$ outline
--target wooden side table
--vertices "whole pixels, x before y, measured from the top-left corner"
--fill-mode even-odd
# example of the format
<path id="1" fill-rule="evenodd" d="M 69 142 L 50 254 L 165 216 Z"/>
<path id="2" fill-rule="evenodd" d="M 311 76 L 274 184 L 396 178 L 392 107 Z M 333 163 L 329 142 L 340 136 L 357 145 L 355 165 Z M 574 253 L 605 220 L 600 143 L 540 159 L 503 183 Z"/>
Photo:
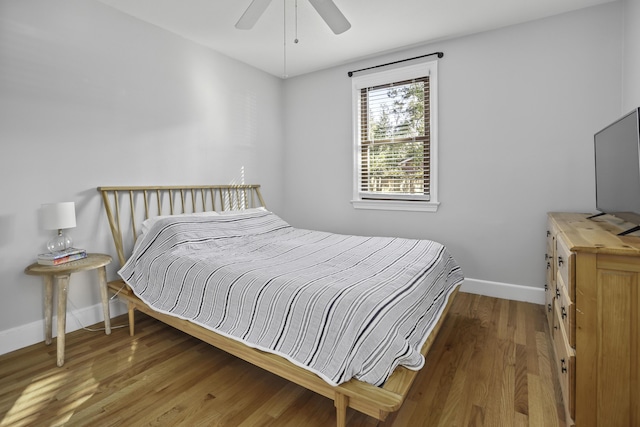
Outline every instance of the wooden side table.
<path id="1" fill-rule="evenodd" d="M 104 315 L 105 332 L 108 336 L 111 332 L 106 275 L 106 267 L 112 260 L 111 256 L 103 254 L 88 254 L 86 258 L 55 266 L 43 265 L 36 263 L 29 265 L 25 270 L 25 274 L 42 276 L 44 281 L 45 289 L 45 342 L 48 346 L 52 340 L 52 325 L 53 285 L 55 281 L 58 292 L 57 335 L 57 366 L 61 367 L 64 363 L 66 320 L 66 313 L 68 286 L 71 274 L 76 272 L 90 270 L 97 270 Z"/>

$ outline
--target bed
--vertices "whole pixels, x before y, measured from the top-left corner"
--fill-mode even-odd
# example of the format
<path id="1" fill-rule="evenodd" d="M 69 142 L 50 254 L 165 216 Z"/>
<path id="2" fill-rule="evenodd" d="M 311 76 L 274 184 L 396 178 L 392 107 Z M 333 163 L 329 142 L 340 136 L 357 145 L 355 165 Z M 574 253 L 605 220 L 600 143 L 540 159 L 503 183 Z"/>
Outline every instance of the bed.
<path id="1" fill-rule="evenodd" d="M 294 228 L 272 212 L 267 210 L 258 185 L 206 185 L 200 186 L 133 186 L 99 187 L 120 264 L 120 279 L 109 282 L 109 289 L 127 303 L 130 334 L 135 332 L 134 311 L 138 310 L 251 363 L 333 400 L 338 427 L 346 426 L 346 412 L 349 407 L 380 420 L 400 408 L 462 282 L 462 272 L 444 246 L 432 241 L 342 235 Z"/>

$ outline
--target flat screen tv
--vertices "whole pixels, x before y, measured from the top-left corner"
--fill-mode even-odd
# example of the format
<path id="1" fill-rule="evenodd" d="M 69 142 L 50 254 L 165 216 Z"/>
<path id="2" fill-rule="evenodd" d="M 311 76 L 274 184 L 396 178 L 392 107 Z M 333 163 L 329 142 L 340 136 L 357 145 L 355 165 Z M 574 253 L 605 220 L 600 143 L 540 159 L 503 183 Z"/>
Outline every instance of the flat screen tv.
<path id="1" fill-rule="evenodd" d="M 640 230 L 640 107 L 632 111 L 598 132 L 594 136 L 596 189 L 596 208 L 603 214 L 610 214 L 629 222 L 636 226 L 622 233 L 626 234 Z"/>

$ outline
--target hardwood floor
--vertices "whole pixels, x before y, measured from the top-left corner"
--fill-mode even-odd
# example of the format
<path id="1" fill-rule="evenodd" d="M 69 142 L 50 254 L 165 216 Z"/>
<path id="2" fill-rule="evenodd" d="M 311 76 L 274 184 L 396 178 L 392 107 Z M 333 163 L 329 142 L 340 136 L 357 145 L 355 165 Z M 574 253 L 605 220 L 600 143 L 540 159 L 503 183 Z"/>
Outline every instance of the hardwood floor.
<path id="1" fill-rule="evenodd" d="M 335 424 L 335 411 L 331 401 L 264 371 L 186 335 L 142 314 L 137 315 L 136 336 L 129 337 L 127 328 L 115 329 L 110 336 L 82 330 L 67 334 L 65 365 L 61 368 L 56 367 L 56 346 L 41 343 L 0 356 L 0 426 L 116 426 L 120 425 L 189 426 L 327 426 Z M 550 341 L 542 306 L 463 293 L 459 293 L 423 368 L 401 409 L 381 422 L 349 409 L 348 426 L 412 427 L 417 426 L 564 426 L 558 383 L 549 353 Z M 112 325 L 126 323 L 125 316 L 113 320 Z"/>

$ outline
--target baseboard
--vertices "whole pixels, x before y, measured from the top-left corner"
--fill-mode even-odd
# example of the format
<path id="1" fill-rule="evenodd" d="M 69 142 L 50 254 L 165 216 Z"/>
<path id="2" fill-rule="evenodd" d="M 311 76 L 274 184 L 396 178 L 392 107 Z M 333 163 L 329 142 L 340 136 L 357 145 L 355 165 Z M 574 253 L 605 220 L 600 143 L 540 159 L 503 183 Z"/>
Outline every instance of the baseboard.
<path id="1" fill-rule="evenodd" d="M 533 303 L 543 305 L 545 300 L 544 289 L 526 286 L 497 282 L 466 278 L 460 291 L 499 298 Z"/>
<path id="2" fill-rule="evenodd" d="M 544 305 L 544 290 L 539 288 L 496 282 L 466 278 L 460 291 L 471 293 L 500 298 L 527 302 Z M 41 320 L 0 332 L 0 355 L 44 341 L 44 320 Z M 85 326 L 103 322 L 102 305 L 100 304 L 72 311 L 67 313 L 66 331 L 71 332 L 81 328 L 80 323 Z M 110 313 L 113 318 L 128 312 L 125 304 L 116 299 L 110 301 Z M 53 321 L 53 336 L 56 336 L 56 317 Z"/>
<path id="3" fill-rule="evenodd" d="M 44 343 L 44 319 L 37 321 L 0 332 L 0 355 L 41 342 Z M 66 321 L 66 333 L 70 332 L 104 321 L 103 311 L 101 303 L 95 305 L 67 312 Z M 110 301 L 110 314 L 112 318 L 127 313 L 126 305 L 116 299 Z M 53 328 L 52 332 L 54 337 L 57 335 L 57 319 L 55 315 L 52 322 Z"/>

